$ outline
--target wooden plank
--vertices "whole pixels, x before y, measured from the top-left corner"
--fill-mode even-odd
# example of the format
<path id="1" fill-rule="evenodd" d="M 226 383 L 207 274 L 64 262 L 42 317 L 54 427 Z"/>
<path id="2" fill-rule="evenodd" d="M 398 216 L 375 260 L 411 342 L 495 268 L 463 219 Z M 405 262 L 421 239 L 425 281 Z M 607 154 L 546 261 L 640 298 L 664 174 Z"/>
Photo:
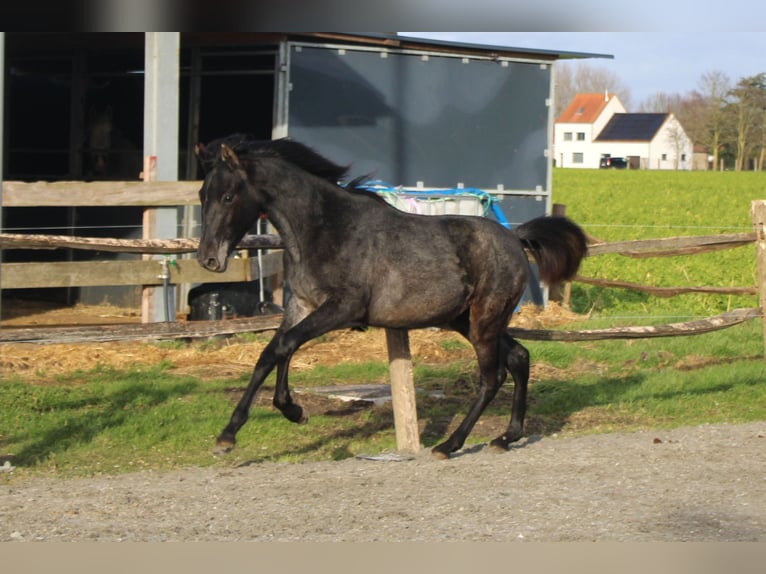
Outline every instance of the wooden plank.
<path id="1" fill-rule="evenodd" d="M 709 318 L 693 321 L 654 326 L 636 326 L 576 331 L 542 330 L 512 328 L 508 330 L 511 336 L 522 339 L 549 341 L 587 341 L 611 339 L 636 339 L 695 335 L 724 329 L 744 322 L 748 320 L 762 316 L 761 308 L 750 309 L 738 309 Z"/>
<path id="2" fill-rule="evenodd" d="M 28 342 L 32 343 L 83 342 L 149 339 L 160 340 L 164 339 L 206 337 L 276 329 L 282 318 L 281 314 L 271 316 L 215 321 L 173 322 L 141 325 L 135 324 L 107 325 L 76 327 L 54 327 L 0 328 L 0 342 Z M 761 308 L 734 310 L 717 316 L 694 321 L 654 326 L 613 328 L 576 331 L 542 330 L 515 328 L 507 330 L 514 338 L 547 341 L 586 341 L 612 339 L 630 339 L 687 336 L 721 330 L 763 316 Z M 411 376 L 411 365 L 407 365 L 409 352 L 399 352 L 397 348 L 403 348 L 394 333 L 394 353 L 389 352 L 389 357 L 403 360 L 395 368 L 404 370 L 405 380 Z"/>
<path id="3" fill-rule="evenodd" d="M 389 364 L 393 408 L 397 447 L 399 451 L 417 454 L 421 450 L 414 383 L 408 333 L 407 329 L 386 329 L 386 336 Z"/>
<path id="4" fill-rule="evenodd" d="M 750 295 L 757 294 L 757 287 L 720 287 L 702 286 L 680 287 L 656 287 L 621 281 L 609 280 L 586 277 L 577 275 L 573 280 L 575 282 L 610 288 L 623 288 L 643 292 L 660 297 L 672 297 L 680 294 L 691 293 L 731 294 L 738 295 Z"/>
<path id="5" fill-rule="evenodd" d="M 760 307 L 763 311 L 762 317 L 763 325 L 764 347 L 764 355 L 766 358 L 766 200 L 760 200 L 751 202 L 751 208 L 752 220 L 756 237 L 757 282 L 759 287 L 759 303 Z"/>
<path id="6" fill-rule="evenodd" d="M 0 277 L 0 288 L 5 289 L 55 287 L 97 286 L 110 285 L 162 285 L 160 260 L 135 260 L 129 261 L 36 262 L 32 263 L 4 263 Z M 194 259 L 178 259 L 170 266 L 171 284 L 250 281 L 259 278 L 258 262 L 256 258 L 239 259 L 235 258 L 229 260 L 228 269 L 223 273 L 215 273 L 202 268 Z M 282 270 L 283 257 L 280 251 L 263 255 L 263 274 L 266 278 Z"/>
<path id="7" fill-rule="evenodd" d="M 55 235 L 25 234 L 14 234 L 0 233 L 0 249 L 35 249 L 50 250 L 62 248 L 68 248 L 109 252 L 157 254 L 175 254 L 197 252 L 200 240 L 192 238 L 164 239 L 124 239 Z M 281 249 L 283 245 L 280 236 L 271 234 L 263 235 L 246 235 L 238 245 L 237 249 Z"/>
<path id="8" fill-rule="evenodd" d="M 706 250 L 712 250 L 738 247 L 755 241 L 755 232 L 699 236 L 684 236 L 659 239 L 624 241 L 618 242 L 589 244 L 588 249 L 588 255 L 592 256 L 610 253 L 616 253 L 633 257 L 644 257 L 667 256 L 696 253 Z"/>
<path id="9" fill-rule="evenodd" d="M 80 343 L 137 340 L 163 340 L 195 338 L 202 338 L 248 332 L 256 332 L 274 330 L 279 326 L 283 315 L 274 315 L 213 321 L 164 322 L 143 324 L 93 325 L 78 327 L 42 327 L 8 328 L 0 329 L 0 343 L 27 343 L 40 344 L 63 343 Z"/>
<path id="10" fill-rule="evenodd" d="M 155 182 L 132 181 L 110 182 L 105 181 L 91 182 L 74 181 L 36 182 L 3 181 L 3 207 L 47 207 L 56 206 L 63 207 L 86 206 L 161 206 L 198 205 L 201 181 Z"/>

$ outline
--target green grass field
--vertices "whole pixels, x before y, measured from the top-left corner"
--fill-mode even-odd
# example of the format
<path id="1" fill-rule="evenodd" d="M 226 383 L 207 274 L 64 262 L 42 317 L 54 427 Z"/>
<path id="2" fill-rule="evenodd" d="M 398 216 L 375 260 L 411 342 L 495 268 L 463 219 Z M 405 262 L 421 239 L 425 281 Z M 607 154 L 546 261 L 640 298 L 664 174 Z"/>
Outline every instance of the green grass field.
<path id="1" fill-rule="evenodd" d="M 752 230 L 750 207 L 753 200 L 766 198 L 766 174 L 750 172 L 681 172 L 556 169 L 553 178 L 553 202 L 566 205 L 568 215 L 583 226 L 590 235 L 608 241 L 746 232 Z M 580 275 L 656 286 L 703 286 L 752 287 L 756 285 L 755 251 L 753 245 L 692 256 L 635 259 L 611 254 L 588 258 L 581 269 Z M 581 313 L 595 312 L 605 316 L 627 315 L 635 319 L 680 316 L 710 316 L 741 307 L 757 307 L 757 296 L 687 294 L 671 298 L 650 297 L 638 292 L 574 284 L 572 300 L 573 309 Z"/>
<path id="2" fill-rule="evenodd" d="M 42 372 L 24 380 L 7 373 L 0 387 L 0 454 L 17 467 L 16 473 L 0 473 L 0 480 L 31 473 L 86 475 L 197 465 L 234 465 L 265 461 L 331 460 L 396 449 L 390 404 L 353 410 L 336 406 L 313 413 L 309 425 L 292 425 L 266 403 L 255 407 L 232 456 L 218 459 L 211 456 L 212 441 L 229 417 L 235 397 L 248 378 L 217 379 L 175 374 L 171 363 L 125 369 L 104 367 L 53 378 Z M 726 330 L 692 337 L 564 343 L 527 341 L 535 367 L 529 395 L 528 434 L 553 435 L 664 428 L 696 424 L 766 420 L 766 369 L 761 322 L 752 321 Z M 616 240 L 746 231 L 750 229 L 750 200 L 766 197 L 766 175 L 747 173 L 697 173 L 557 170 L 554 175 L 554 202 L 567 204 L 567 213 L 595 237 Z M 716 285 L 751 286 L 755 284 L 754 248 L 746 247 L 707 255 L 638 260 L 617 256 L 590 257 L 581 274 L 656 285 Z M 591 328 L 622 324 L 648 324 L 716 314 L 735 307 L 757 307 L 757 297 L 686 295 L 665 299 L 619 290 L 574 285 L 572 305 L 589 318 L 566 329 Z M 426 447 L 438 443 L 466 411 L 476 387 L 475 362 L 463 359 L 436 365 L 414 365 L 420 421 L 426 427 L 420 439 Z M 306 388 L 331 382 L 361 383 L 386 381 L 387 364 L 373 363 L 359 366 L 340 365 L 296 372 L 291 385 Z M 499 434 L 508 422 L 511 387 L 503 389 L 470 436 L 468 445 L 484 442 Z M 445 351 L 466 344 L 456 339 L 444 342 Z M 189 343 L 205 353 L 205 342 Z M 432 398 L 427 391 L 439 391 L 444 398 Z"/>

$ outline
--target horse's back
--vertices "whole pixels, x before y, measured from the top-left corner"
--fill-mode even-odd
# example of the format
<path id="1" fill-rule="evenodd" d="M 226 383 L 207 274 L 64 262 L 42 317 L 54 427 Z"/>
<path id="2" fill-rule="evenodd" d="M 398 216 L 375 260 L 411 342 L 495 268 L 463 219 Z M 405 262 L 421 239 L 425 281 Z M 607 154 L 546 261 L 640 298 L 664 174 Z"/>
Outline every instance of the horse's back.
<path id="1" fill-rule="evenodd" d="M 466 311 L 477 298 L 491 298 L 504 301 L 520 297 L 529 274 L 526 259 L 520 243 L 515 236 L 496 222 L 479 217 L 461 216 L 420 216 L 403 214 L 389 220 L 390 230 L 370 239 L 374 244 L 369 259 L 375 262 L 372 295 L 369 308 L 370 324 L 393 327 L 438 325 L 448 323 Z M 418 318 L 418 325 L 412 325 L 413 318 Z"/>

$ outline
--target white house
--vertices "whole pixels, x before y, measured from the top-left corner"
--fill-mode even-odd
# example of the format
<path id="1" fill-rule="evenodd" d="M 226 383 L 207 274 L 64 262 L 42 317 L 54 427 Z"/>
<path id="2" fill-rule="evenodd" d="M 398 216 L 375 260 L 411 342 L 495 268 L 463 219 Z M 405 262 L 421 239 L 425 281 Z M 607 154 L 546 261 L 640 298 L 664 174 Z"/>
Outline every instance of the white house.
<path id="1" fill-rule="evenodd" d="M 631 169 L 660 169 L 687 170 L 693 167 L 693 145 L 678 121 L 671 113 L 628 113 L 615 94 L 604 93 L 600 94 L 578 94 L 554 123 L 554 158 L 558 167 L 577 168 L 598 168 L 602 157 L 625 157 Z"/>

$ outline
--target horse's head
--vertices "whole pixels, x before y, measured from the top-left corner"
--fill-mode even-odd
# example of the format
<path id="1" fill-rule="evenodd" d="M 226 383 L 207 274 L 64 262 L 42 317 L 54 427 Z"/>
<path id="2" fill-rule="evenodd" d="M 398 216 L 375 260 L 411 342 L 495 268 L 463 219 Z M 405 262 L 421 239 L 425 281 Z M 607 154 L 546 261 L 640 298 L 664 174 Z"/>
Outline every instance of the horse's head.
<path id="1" fill-rule="evenodd" d="M 103 176 L 107 174 L 109 167 L 109 155 L 112 147 L 113 115 L 112 108 L 109 106 L 100 110 L 91 107 L 88 114 L 87 139 L 86 146 L 88 154 L 88 160 L 90 168 L 94 175 L 99 176 Z"/>
<path id="2" fill-rule="evenodd" d="M 206 173 L 199 195 L 202 208 L 202 234 L 198 251 L 198 262 L 210 271 L 223 272 L 227 269 L 227 257 L 260 216 L 260 209 L 250 193 L 251 187 L 245 167 L 235 152 L 225 142 L 218 145 L 206 147 L 201 144 L 197 146 L 195 151 Z"/>

